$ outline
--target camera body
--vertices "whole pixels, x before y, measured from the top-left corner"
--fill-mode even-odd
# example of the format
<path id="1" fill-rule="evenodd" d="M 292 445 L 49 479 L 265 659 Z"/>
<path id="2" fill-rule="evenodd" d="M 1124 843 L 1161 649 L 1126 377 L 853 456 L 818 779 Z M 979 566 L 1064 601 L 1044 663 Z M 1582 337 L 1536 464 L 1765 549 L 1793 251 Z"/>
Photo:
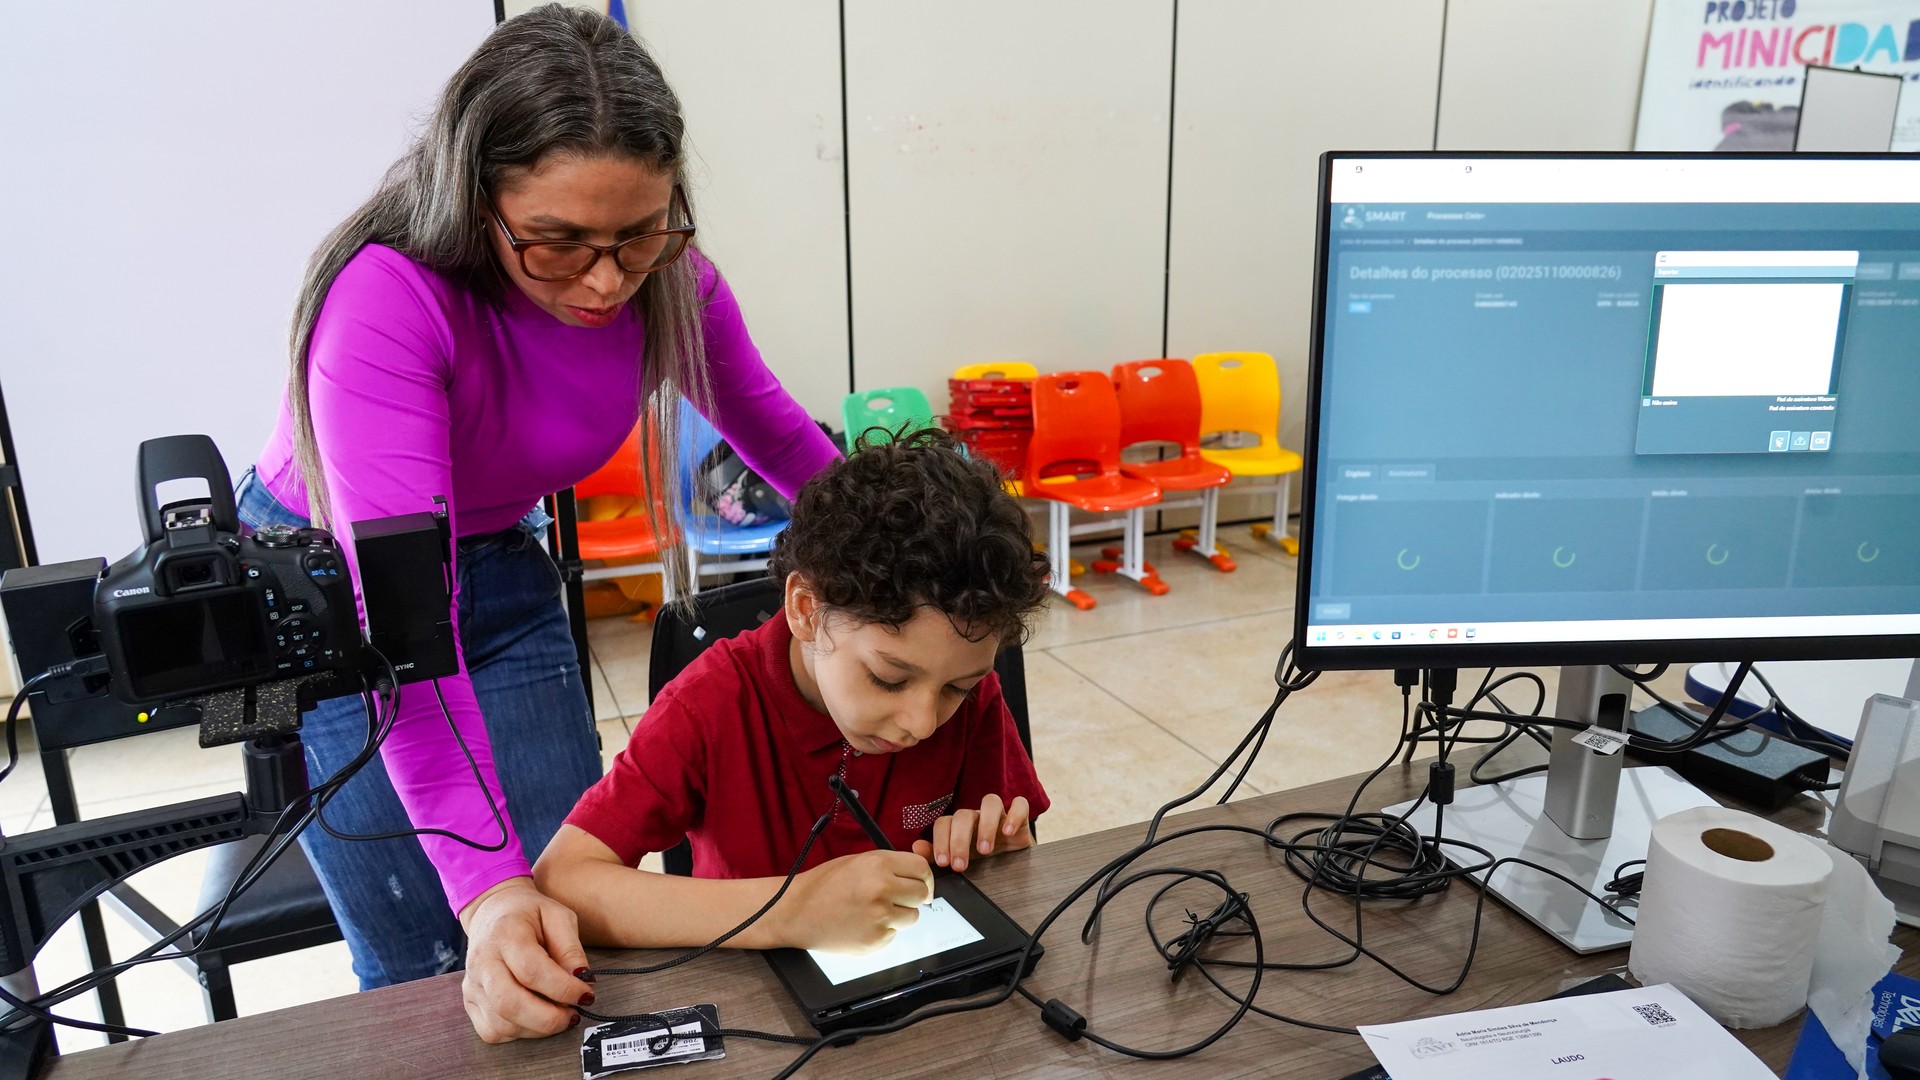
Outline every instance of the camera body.
<path id="1" fill-rule="evenodd" d="M 339 673 L 357 678 L 362 643 L 355 597 L 344 552 L 326 530 L 273 525 L 242 535 L 226 467 L 210 437 L 192 434 L 143 442 L 138 467 L 139 505 L 146 536 L 145 544 L 107 569 L 94 590 L 92 622 L 109 663 L 112 695 L 127 703 L 165 702 L 284 679 Z"/>

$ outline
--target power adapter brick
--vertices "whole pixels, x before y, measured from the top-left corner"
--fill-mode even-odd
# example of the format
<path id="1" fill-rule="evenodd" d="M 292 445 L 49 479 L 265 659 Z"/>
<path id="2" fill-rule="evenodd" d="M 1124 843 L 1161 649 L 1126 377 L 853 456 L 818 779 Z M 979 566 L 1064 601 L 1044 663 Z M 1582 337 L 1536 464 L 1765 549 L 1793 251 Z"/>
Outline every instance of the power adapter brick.
<path id="1" fill-rule="evenodd" d="M 1825 754 L 1787 742 L 1757 728 L 1749 728 L 1723 740 L 1681 752 L 1662 752 L 1633 747 L 1634 755 L 1653 764 L 1669 766 L 1695 785 L 1771 809 L 1780 808 L 1799 793 L 1827 782 L 1832 760 Z M 1632 731 L 1654 738 L 1675 742 L 1691 734 L 1704 718 L 1694 713 L 1690 724 L 1659 704 L 1632 714 Z"/>

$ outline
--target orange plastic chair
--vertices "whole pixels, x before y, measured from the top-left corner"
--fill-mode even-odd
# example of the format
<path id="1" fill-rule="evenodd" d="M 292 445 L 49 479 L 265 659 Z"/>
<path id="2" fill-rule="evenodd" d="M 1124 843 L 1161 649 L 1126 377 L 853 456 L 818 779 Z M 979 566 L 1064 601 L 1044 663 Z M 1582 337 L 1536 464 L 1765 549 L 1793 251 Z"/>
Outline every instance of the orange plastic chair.
<path id="1" fill-rule="evenodd" d="M 603 520 L 580 520 L 577 525 L 579 555 L 583 559 L 617 564 L 588 568 L 581 577 L 588 581 L 656 573 L 663 574 L 662 553 L 677 541 L 672 535 L 664 538 L 656 533 L 645 506 L 650 502 L 653 516 L 664 524 L 671 520 L 663 501 L 662 484 L 648 483 L 642 473 L 640 439 L 651 436 L 643 419 L 606 464 L 573 487 L 577 499 L 611 496 L 634 498 L 637 504 L 627 515 Z"/>
<path id="2" fill-rule="evenodd" d="M 1235 477 L 1276 477 L 1275 483 L 1240 489 L 1250 492 L 1275 491 L 1276 499 L 1273 521 L 1252 526 L 1254 537 L 1271 537 L 1290 554 L 1298 555 L 1298 541 L 1288 533 L 1291 475 L 1304 466 L 1300 453 L 1279 446 L 1278 431 L 1281 408 L 1281 388 L 1276 365 L 1271 355 L 1255 352 L 1225 352 L 1196 355 L 1192 361 L 1202 400 L 1201 418 L 1202 458 L 1230 469 Z M 1204 446 L 1206 439 L 1227 433 L 1249 433 L 1256 438 L 1252 446 Z"/>
<path id="3" fill-rule="evenodd" d="M 1092 567 L 1098 572 L 1116 572 L 1137 582 L 1154 595 L 1165 594 L 1169 587 L 1142 561 L 1145 507 L 1160 502 L 1160 490 L 1154 484 L 1124 476 L 1119 469 L 1120 427 L 1119 403 L 1111 380 L 1105 373 L 1080 371 L 1037 375 L 1033 386 L 1034 433 L 1029 446 L 1027 493 L 1048 502 L 1049 516 L 1050 587 L 1083 611 L 1096 606 L 1094 598 L 1070 584 L 1071 509 L 1104 514 L 1124 513 L 1124 537 L 1119 562 L 1095 560 Z"/>
<path id="4" fill-rule="evenodd" d="M 1121 462 L 1121 474 L 1152 483 L 1165 491 L 1199 491 L 1199 498 L 1160 503 L 1162 509 L 1198 505 L 1202 514 L 1196 537 L 1175 539 L 1176 550 L 1190 550 L 1209 560 L 1222 573 L 1237 569 L 1233 558 L 1216 543 L 1219 491 L 1234 478 L 1229 468 L 1204 460 L 1199 447 L 1201 404 L 1199 387 L 1192 366 L 1183 359 L 1155 359 L 1116 364 L 1112 374 L 1121 411 L 1120 445 L 1122 450 L 1142 443 L 1169 443 L 1178 447 L 1178 456 L 1156 461 Z M 1105 555 L 1118 558 L 1118 549 L 1107 549 Z"/>

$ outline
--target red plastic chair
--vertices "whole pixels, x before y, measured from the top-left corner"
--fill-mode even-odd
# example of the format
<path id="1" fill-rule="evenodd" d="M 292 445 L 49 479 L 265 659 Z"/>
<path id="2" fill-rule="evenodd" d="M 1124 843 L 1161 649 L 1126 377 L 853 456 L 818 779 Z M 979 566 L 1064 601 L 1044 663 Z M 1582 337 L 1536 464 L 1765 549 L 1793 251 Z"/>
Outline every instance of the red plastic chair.
<path id="1" fill-rule="evenodd" d="M 1175 539 L 1175 549 L 1195 551 L 1224 573 L 1237 569 L 1232 557 L 1216 543 L 1219 490 L 1233 479 L 1230 468 L 1203 459 L 1199 445 L 1201 406 L 1199 386 L 1191 365 L 1182 359 L 1155 359 L 1116 364 L 1113 375 L 1121 416 L 1120 445 L 1122 450 L 1144 443 L 1167 443 L 1176 445 L 1180 456 L 1155 461 L 1121 462 L 1121 474 L 1155 484 L 1164 491 L 1199 491 L 1199 498 L 1161 503 L 1161 509 L 1198 505 L 1201 515 L 1197 537 Z M 1120 556 L 1118 548 L 1104 551 L 1111 558 Z"/>
<path id="2" fill-rule="evenodd" d="M 1105 373 L 1080 371 L 1039 375 L 1033 385 L 1034 433 L 1028 449 L 1027 496 L 1047 500 L 1049 511 L 1050 586 L 1082 611 L 1096 606 L 1094 598 L 1070 585 L 1070 510 L 1125 515 L 1125 530 L 1119 562 L 1094 561 L 1093 568 L 1100 572 L 1116 572 L 1137 582 L 1156 596 L 1168 592 L 1168 586 L 1142 560 L 1145 507 L 1160 502 L 1160 489 L 1153 484 L 1122 475 L 1119 464 L 1120 412 L 1113 384 Z"/>
<path id="3" fill-rule="evenodd" d="M 661 554 L 678 540 L 670 535 L 664 538 L 654 532 L 653 519 L 665 524 L 672 519 L 664 504 L 662 484 L 648 483 L 642 473 L 641 444 L 643 433 L 650 437 L 643 418 L 608 463 L 573 487 L 577 499 L 605 496 L 626 496 L 640 503 L 628 515 L 604 520 L 580 520 L 577 525 L 579 555 L 582 559 L 619 564 L 592 567 L 583 573 L 583 580 L 597 580 L 653 573 L 663 573 Z M 658 453 L 652 455 L 658 468 Z M 650 502 L 652 515 L 646 511 Z"/>

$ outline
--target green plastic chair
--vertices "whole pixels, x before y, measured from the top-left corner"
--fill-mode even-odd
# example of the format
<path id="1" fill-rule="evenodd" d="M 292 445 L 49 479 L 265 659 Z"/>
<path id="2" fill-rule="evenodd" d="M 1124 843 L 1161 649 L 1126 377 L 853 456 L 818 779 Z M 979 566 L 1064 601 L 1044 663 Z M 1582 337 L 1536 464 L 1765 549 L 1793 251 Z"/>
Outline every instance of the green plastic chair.
<path id="1" fill-rule="evenodd" d="M 842 411 L 847 443 L 850 447 L 873 428 L 882 428 L 887 434 L 873 433 L 868 437 L 873 441 L 885 441 L 904 426 L 909 430 L 935 426 L 933 413 L 925 393 L 916 387 L 891 387 L 853 393 L 843 398 Z"/>

